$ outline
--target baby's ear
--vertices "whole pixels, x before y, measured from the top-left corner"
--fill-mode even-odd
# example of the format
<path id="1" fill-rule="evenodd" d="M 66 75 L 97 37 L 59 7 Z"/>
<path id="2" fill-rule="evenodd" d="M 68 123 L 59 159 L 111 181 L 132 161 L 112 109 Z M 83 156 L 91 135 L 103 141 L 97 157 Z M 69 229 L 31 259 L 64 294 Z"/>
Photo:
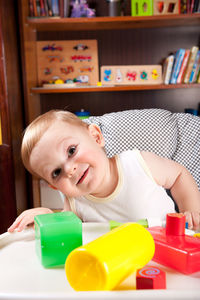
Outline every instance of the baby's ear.
<path id="1" fill-rule="evenodd" d="M 90 124 L 88 127 L 89 132 L 90 134 L 96 142 L 98 144 L 102 147 L 104 147 L 105 143 L 105 141 L 102 133 L 100 128 L 95 124 Z"/>

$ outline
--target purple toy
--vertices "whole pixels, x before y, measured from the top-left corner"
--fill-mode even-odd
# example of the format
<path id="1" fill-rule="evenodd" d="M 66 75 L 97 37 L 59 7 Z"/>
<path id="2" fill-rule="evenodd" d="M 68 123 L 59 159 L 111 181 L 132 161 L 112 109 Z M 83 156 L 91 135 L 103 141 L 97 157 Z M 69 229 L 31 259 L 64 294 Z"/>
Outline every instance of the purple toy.
<path id="1" fill-rule="evenodd" d="M 71 1 L 72 9 L 71 16 L 72 18 L 87 17 L 94 17 L 95 15 L 95 13 L 93 9 L 89 8 L 89 7 L 86 0 L 73 0 Z"/>

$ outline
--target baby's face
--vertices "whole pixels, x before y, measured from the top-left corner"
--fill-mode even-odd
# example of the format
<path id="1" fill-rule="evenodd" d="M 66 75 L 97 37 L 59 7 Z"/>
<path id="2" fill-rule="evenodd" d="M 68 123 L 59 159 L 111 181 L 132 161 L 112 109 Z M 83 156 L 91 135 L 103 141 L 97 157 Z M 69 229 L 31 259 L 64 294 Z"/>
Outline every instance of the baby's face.
<path id="1" fill-rule="evenodd" d="M 52 125 L 51 125 L 33 149 L 30 158 L 30 164 L 34 172 L 43 178 L 52 185 L 69 197 L 74 197 L 82 195 L 92 194 L 97 196 L 100 195 L 104 179 L 106 169 L 108 168 L 109 162 L 104 151 L 103 152 L 104 141 L 103 137 L 98 127 L 93 124 L 86 128 L 70 124 L 61 121 L 57 121 Z"/>

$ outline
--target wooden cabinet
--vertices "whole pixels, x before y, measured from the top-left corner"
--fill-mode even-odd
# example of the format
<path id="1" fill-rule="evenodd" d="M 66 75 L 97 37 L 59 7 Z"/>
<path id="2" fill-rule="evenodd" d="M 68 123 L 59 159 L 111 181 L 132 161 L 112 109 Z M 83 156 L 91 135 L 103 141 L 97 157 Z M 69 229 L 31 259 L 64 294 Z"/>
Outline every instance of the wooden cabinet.
<path id="1" fill-rule="evenodd" d="M 167 109 L 173 111 L 182 111 L 187 107 L 192 107 L 196 108 L 199 101 L 199 84 L 187 85 L 183 84 L 179 85 L 138 86 L 104 87 L 78 88 L 59 89 L 52 90 L 41 88 L 37 88 L 37 78 L 36 41 L 94 39 L 98 40 L 99 62 L 100 65 L 126 65 L 159 64 L 166 56 L 180 48 L 184 48 L 188 49 L 195 45 L 199 45 L 200 14 L 154 16 L 134 18 L 130 16 L 118 17 L 75 18 L 52 18 L 28 18 L 28 0 L 21 0 L 19 6 L 21 18 L 21 24 L 20 24 L 22 40 L 23 64 L 23 73 L 24 81 L 26 121 L 27 124 L 40 114 L 54 108 L 67 109 L 71 111 L 75 111 L 83 108 L 90 111 L 91 115 L 100 115 L 104 113 L 128 109 L 141 108 L 151 108 L 153 107 Z M 39 190 L 37 187 L 38 181 L 33 181 L 35 186 L 34 191 L 34 201 L 35 205 L 39 205 Z"/>
<path id="2" fill-rule="evenodd" d="M 17 8 L 12 0 L 0 1 L 0 75 L 0 113 L 2 137 L 2 141 L 0 147 L 0 198 L 1 202 L 0 207 L 0 233 L 4 232 L 12 223 L 18 214 L 26 208 L 27 208 L 26 185 L 26 180 L 25 171 L 20 158 L 20 152 L 21 140 L 23 129 L 23 102 L 21 88 L 19 51 L 18 46 L 19 41 L 17 35 L 17 17 L 15 14 Z"/>

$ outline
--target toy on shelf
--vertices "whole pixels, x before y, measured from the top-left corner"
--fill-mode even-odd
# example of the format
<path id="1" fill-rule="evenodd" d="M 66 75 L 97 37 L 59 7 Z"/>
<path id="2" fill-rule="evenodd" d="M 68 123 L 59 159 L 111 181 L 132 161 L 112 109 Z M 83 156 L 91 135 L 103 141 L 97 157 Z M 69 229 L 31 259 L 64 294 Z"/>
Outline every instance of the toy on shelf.
<path id="1" fill-rule="evenodd" d="M 48 87 L 47 85 L 51 83 L 51 88 L 69 87 L 73 84 L 86 85 L 96 85 L 99 80 L 98 52 L 97 40 L 64 40 L 60 41 L 37 41 L 37 69 L 38 85 Z"/>
<path id="2" fill-rule="evenodd" d="M 152 0 L 131 0 L 131 15 L 134 16 L 149 16 L 153 15 L 153 5 Z"/>
<path id="3" fill-rule="evenodd" d="M 73 0 L 71 1 L 72 9 L 71 16 L 69 16 L 73 18 L 88 17 L 95 17 L 95 13 L 94 9 L 89 8 L 89 7 L 86 0 Z"/>
<path id="4" fill-rule="evenodd" d="M 180 4 L 179 0 L 153 0 L 153 15 L 165 15 L 180 14 Z"/>
<path id="5" fill-rule="evenodd" d="M 151 266 L 147 266 L 140 269 L 138 270 L 136 274 L 136 289 L 166 289 L 166 275 L 164 271 L 157 267 Z"/>
<path id="6" fill-rule="evenodd" d="M 60 213 L 55 213 L 39 215 L 35 216 L 35 221 L 34 219 L 35 228 L 36 252 L 41 262 L 44 267 L 51 267 L 60 266 L 64 265 L 67 255 L 74 249 L 82 245 L 82 222 L 76 215 L 71 212 L 58 212 Z"/>
<path id="7" fill-rule="evenodd" d="M 154 239 L 155 245 L 155 252 L 153 260 L 161 264 L 165 265 L 185 274 L 190 274 L 195 272 L 200 271 L 200 239 L 196 238 L 196 237 L 185 234 L 185 216 L 182 214 L 178 214 L 168 214 L 166 220 L 166 228 L 161 227 L 159 226 L 148 228 L 148 230 L 152 235 Z"/>
<path id="8" fill-rule="evenodd" d="M 154 253 L 155 247 L 153 239 L 150 233 L 145 228 L 138 224 L 130 223 L 126 223 L 117 228 L 114 229 L 91 242 L 72 251 L 66 260 L 65 268 L 68 281 L 73 288 L 77 291 L 111 290 L 117 286 L 121 282 L 132 273 L 138 269 L 146 265 L 152 258 Z"/>
<path id="9" fill-rule="evenodd" d="M 123 9 L 125 5 L 125 3 L 123 3 L 127 0 L 109 0 L 105 1 L 108 3 L 108 15 L 111 17 L 116 16 L 120 16 L 124 14 Z"/>
<path id="10" fill-rule="evenodd" d="M 118 85 L 142 85 L 155 84 L 159 84 L 163 83 L 162 76 L 162 66 L 160 65 L 128 65 L 126 66 L 102 66 L 101 69 L 101 81 L 103 85 L 111 85 L 109 84 Z"/>
<path id="11" fill-rule="evenodd" d="M 90 112 L 89 111 L 85 111 L 84 109 L 79 110 L 81 111 L 76 111 L 75 114 L 76 115 L 81 119 L 85 119 L 89 118 L 90 114 Z"/>

